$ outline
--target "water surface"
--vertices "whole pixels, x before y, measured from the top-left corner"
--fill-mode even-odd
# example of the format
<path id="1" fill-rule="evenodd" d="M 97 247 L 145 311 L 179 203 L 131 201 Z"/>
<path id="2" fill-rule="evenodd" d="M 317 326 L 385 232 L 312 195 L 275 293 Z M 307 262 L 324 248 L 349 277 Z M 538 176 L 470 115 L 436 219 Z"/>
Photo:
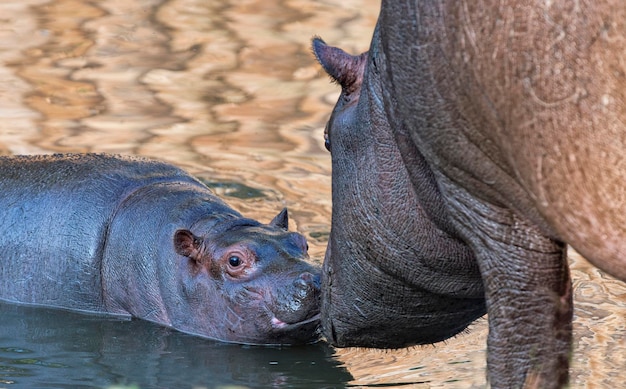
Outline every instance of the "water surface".
<path id="1" fill-rule="evenodd" d="M 143 321 L 135 320 L 121 320 L 76 314 L 58 310 L 24 307 L 0 303 L 0 387 L 33 388 L 79 388 L 106 387 L 112 384 L 125 385 L 136 385 L 142 388 L 214 387 L 236 385 L 254 388 L 293 387 L 317 388 L 322 387 L 334 387 L 351 379 L 349 373 L 332 358 L 332 350 L 323 343 L 304 347 L 264 347 L 229 344 L 197 338 Z"/>

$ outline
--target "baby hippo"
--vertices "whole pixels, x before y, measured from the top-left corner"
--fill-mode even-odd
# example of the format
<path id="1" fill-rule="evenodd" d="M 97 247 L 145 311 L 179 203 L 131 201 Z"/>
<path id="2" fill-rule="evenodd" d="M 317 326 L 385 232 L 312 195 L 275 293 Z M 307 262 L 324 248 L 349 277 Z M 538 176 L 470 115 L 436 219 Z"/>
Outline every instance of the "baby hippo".
<path id="1" fill-rule="evenodd" d="M 0 299 L 11 302 L 139 318 L 170 327 L 183 332 L 228 342 L 252 344 L 298 344 L 314 342 L 318 339 L 319 313 L 319 270 L 304 261 L 308 257 L 306 240 L 302 235 L 288 231 L 288 217 L 286 208 L 267 225 L 245 218 L 212 194 L 206 186 L 179 168 L 161 162 L 129 157 L 89 154 L 3 157 L 0 161 Z"/>

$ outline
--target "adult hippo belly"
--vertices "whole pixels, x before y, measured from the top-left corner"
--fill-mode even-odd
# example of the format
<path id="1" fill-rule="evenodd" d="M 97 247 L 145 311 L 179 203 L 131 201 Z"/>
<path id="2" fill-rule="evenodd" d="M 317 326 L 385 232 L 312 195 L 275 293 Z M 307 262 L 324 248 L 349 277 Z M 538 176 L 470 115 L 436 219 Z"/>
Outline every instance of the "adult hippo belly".
<path id="1" fill-rule="evenodd" d="M 494 1 L 448 1 L 384 1 L 369 52 L 354 57 L 314 39 L 314 50 L 322 66 L 343 88 L 327 129 L 327 144 L 333 158 L 333 216 L 331 236 L 323 271 L 322 323 L 326 335 L 334 344 L 391 347 L 435 341 L 458 332 L 481 313 L 483 287 L 489 323 L 488 374 L 492 387 L 558 387 L 566 384 L 571 342 L 572 294 L 565 248 L 568 243 L 597 266 L 626 281 L 626 5 L 622 2 L 536 2 Z"/>
<path id="2" fill-rule="evenodd" d="M 267 225 L 243 217 L 212 194 L 207 187 L 180 169 L 164 163 L 142 159 L 101 155 L 8 156 L 0 159 L 0 299 L 13 302 L 136 317 L 158 323 L 185 332 L 224 341 L 257 344 L 283 344 L 306 343 L 316 340 L 319 321 L 319 272 L 303 260 L 307 258 L 307 243 L 302 235 L 288 232 L 288 217 L 285 209 Z"/>

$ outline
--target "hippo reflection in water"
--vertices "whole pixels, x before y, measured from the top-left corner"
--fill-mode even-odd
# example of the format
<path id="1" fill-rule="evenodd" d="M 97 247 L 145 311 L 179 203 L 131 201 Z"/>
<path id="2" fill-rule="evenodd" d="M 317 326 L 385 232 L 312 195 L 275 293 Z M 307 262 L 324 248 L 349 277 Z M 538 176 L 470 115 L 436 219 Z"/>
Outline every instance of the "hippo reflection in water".
<path id="1" fill-rule="evenodd" d="M 267 225 L 243 217 L 211 193 L 207 187 L 180 169 L 164 163 L 137 158 L 88 154 L 83 155 L 25 156 L 0 158 L 0 207 L 3 213 L 0 219 L 0 299 L 12 302 L 134 317 L 151 321 L 188 333 L 223 341 L 253 344 L 294 344 L 309 343 L 318 340 L 319 312 L 319 270 L 304 261 L 308 257 L 306 240 L 302 235 L 288 231 L 288 216 L 285 208 Z"/>

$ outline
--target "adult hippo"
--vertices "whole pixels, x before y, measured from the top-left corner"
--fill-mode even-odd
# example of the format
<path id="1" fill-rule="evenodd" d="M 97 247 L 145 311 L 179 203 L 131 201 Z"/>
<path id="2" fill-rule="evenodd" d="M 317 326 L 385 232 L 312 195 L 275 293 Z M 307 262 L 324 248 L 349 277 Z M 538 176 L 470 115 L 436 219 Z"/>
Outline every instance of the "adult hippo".
<path id="1" fill-rule="evenodd" d="M 353 57 L 314 38 L 313 49 L 323 67 L 343 88 L 327 127 L 327 145 L 332 155 L 333 211 L 331 236 L 322 272 L 322 326 L 329 341 L 338 346 L 396 347 L 438 341 L 457 333 L 487 309 L 489 315 L 488 378 L 493 387 L 560 387 L 567 383 L 571 347 L 572 291 L 566 256 L 566 243 L 572 246 L 599 268 L 625 281 L 626 272 L 626 2 L 534 1 L 384 1 L 368 54 Z"/>
<path id="2" fill-rule="evenodd" d="M 165 163 L 135 158 L 104 155 L 4 156 L 0 161 L 0 300 L 141 318 L 188 333 L 223 341 L 254 344 L 287 344 L 308 343 L 316 340 L 319 321 L 319 271 L 303 261 L 307 256 L 307 243 L 302 235 L 288 231 L 288 215 L 285 209 L 267 225 L 243 217 L 211 193 L 207 187 L 180 169 Z"/>

